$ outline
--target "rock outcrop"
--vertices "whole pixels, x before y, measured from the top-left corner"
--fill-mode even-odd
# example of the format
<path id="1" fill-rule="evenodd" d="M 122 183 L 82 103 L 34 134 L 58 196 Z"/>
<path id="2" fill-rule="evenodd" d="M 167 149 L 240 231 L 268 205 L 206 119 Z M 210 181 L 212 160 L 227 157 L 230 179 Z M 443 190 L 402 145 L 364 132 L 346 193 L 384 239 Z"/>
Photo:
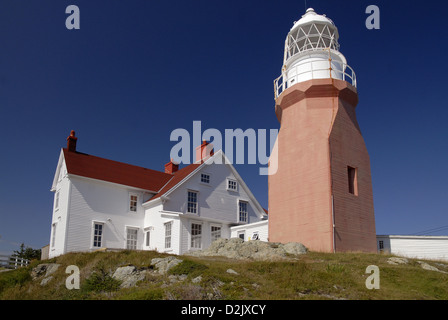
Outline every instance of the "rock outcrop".
<path id="1" fill-rule="evenodd" d="M 52 274 L 56 272 L 60 266 L 60 264 L 52 263 L 46 263 L 44 264 L 40 264 L 32 269 L 31 272 L 31 276 L 33 280 L 36 280 L 41 279 L 40 285 L 44 286 L 53 279 L 53 278 Z M 42 278 L 43 275 L 43 279 L 40 278 Z"/>
<path id="2" fill-rule="evenodd" d="M 122 288 L 126 288 L 133 287 L 135 286 L 137 282 L 142 280 L 145 278 L 146 270 L 140 271 L 134 266 L 123 266 L 125 267 L 121 267 L 117 268 L 112 276 L 112 278 L 116 279 L 120 281 L 121 281 L 120 287 Z"/>
<path id="3" fill-rule="evenodd" d="M 182 262 L 183 260 L 171 256 L 164 258 L 155 258 L 151 260 L 151 265 L 152 265 L 158 270 L 159 274 L 165 274 L 169 271 L 168 270 Z"/>
<path id="4" fill-rule="evenodd" d="M 234 259 L 263 260 L 283 260 L 293 258 L 306 253 L 307 249 L 303 244 L 291 242 L 286 244 L 266 242 L 256 240 L 252 241 L 246 241 L 246 242 L 239 238 L 232 238 L 230 239 L 219 239 L 213 242 L 207 249 L 203 250 L 193 251 L 186 253 L 186 255 L 197 256 L 222 256 Z"/>

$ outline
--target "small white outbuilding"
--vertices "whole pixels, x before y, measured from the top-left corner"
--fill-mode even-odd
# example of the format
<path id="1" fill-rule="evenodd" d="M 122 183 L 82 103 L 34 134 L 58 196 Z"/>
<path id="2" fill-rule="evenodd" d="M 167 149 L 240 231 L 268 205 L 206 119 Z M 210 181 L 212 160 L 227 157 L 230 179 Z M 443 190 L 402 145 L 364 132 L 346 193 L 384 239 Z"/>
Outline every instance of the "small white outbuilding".
<path id="1" fill-rule="evenodd" d="M 448 261 L 448 236 L 427 236 L 405 235 L 377 235 L 377 243 L 379 252 L 383 252 L 405 257 L 432 260 L 444 260 Z"/>

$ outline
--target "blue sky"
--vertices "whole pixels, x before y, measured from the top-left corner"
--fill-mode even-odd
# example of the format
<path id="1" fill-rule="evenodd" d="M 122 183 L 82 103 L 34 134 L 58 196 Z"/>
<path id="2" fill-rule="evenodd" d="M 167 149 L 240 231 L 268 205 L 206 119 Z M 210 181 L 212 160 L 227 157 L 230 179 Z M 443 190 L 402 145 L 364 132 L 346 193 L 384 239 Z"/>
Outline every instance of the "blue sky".
<path id="1" fill-rule="evenodd" d="M 274 110 L 273 80 L 281 74 L 284 40 L 290 28 L 305 12 L 305 1 L 216 1 L 70 0 L 17 1 L 3 0 L 0 4 L 0 166 L 0 253 L 15 251 L 21 242 L 38 249 L 49 242 L 53 195 L 50 189 L 60 150 L 65 144 L 70 130 L 77 130 L 78 151 L 162 171 L 176 142 L 170 142 L 170 133 L 178 127 L 192 131 L 193 120 L 201 121 L 203 129 L 279 129 Z M 447 64 L 446 60 L 448 32 L 444 21 L 448 5 L 444 2 L 430 0 L 425 2 L 393 1 L 329 1 L 307 0 L 307 6 L 331 18 L 339 29 L 341 51 L 357 74 L 359 99 L 357 117 L 370 154 L 377 234 L 411 234 L 448 225 L 448 142 Z M 258 175 L 259 165 L 236 165 L 237 169 L 261 204 L 267 208 L 267 177 Z M 81 11 L 80 30 L 67 30 L 65 7 L 76 4 Z M 365 8 L 372 3 L 380 8 L 380 30 L 367 30 Z M 433 235 L 448 235 L 447 228 Z"/>

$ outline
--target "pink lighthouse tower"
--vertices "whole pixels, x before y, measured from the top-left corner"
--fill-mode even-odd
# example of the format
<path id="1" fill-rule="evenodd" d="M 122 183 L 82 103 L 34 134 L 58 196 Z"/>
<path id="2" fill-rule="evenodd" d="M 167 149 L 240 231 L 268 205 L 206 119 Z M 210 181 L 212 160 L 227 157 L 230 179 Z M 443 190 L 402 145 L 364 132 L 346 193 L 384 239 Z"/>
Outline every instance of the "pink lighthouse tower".
<path id="1" fill-rule="evenodd" d="M 275 113 L 281 125 L 274 151 L 278 155 L 270 159 L 269 192 L 269 241 L 278 242 L 301 242 L 312 251 L 331 252 L 360 251 L 371 252 L 377 251 L 370 163 L 369 157 L 356 116 L 356 106 L 358 102 L 355 73 L 347 64 L 345 57 L 339 52 L 338 31 L 332 20 L 324 15 L 320 15 L 310 8 L 293 26 L 286 37 L 282 75 L 274 81 L 275 95 Z"/>

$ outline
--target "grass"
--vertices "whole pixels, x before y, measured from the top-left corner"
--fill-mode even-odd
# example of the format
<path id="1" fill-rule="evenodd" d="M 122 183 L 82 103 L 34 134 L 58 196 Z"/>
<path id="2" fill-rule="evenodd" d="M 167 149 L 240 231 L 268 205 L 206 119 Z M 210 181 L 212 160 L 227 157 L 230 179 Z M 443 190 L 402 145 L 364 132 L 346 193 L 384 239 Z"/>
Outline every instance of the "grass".
<path id="1" fill-rule="evenodd" d="M 183 299 L 195 300 L 208 299 L 274 300 L 309 299 L 392 300 L 448 300 L 448 274 L 422 269 L 418 261 L 410 259 L 410 263 L 406 265 L 391 265 L 387 263 L 388 255 L 355 253 L 341 253 L 331 254 L 310 252 L 295 261 L 238 261 L 220 257 L 180 257 L 183 261 L 163 276 L 148 273 L 145 279 L 132 288 L 120 289 L 119 282 L 110 276 L 119 266 L 134 265 L 138 270 L 151 269 L 150 262 L 152 258 L 168 256 L 150 251 L 122 251 L 115 252 L 71 253 L 45 261 L 62 264 L 60 268 L 53 275 L 53 279 L 45 286 L 40 285 L 40 280 L 31 280 L 30 271 L 40 262 L 34 262 L 28 267 L 0 273 L 0 299 L 96 300 L 101 299 L 134 300 Z M 81 290 L 68 290 L 65 286 L 66 275 L 65 268 L 70 265 L 77 265 L 80 270 Z M 368 276 L 365 269 L 370 265 L 377 265 L 380 271 L 380 289 L 367 289 L 365 284 Z M 171 281 L 180 275 L 188 275 L 185 281 Z M 448 271 L 448 262 L 443 265 L 436 265 L 441 270 Z M 239 275 L 226 273 L 229 268 L 235 270 Z M 190 280 L 201 276 L 201 281 L 195 283 Z M 435 262 L 427 262 L 433 266 Z"/>
<path id="2" fill-rule="evenodd" d="M 176 275 L 180 275 L 184 274 L 193 277 L 201 275 L 208 268 L 206 265 L 187 259 L 185 259 L 179 264 L 169 270 L 169 274 Z"/>

